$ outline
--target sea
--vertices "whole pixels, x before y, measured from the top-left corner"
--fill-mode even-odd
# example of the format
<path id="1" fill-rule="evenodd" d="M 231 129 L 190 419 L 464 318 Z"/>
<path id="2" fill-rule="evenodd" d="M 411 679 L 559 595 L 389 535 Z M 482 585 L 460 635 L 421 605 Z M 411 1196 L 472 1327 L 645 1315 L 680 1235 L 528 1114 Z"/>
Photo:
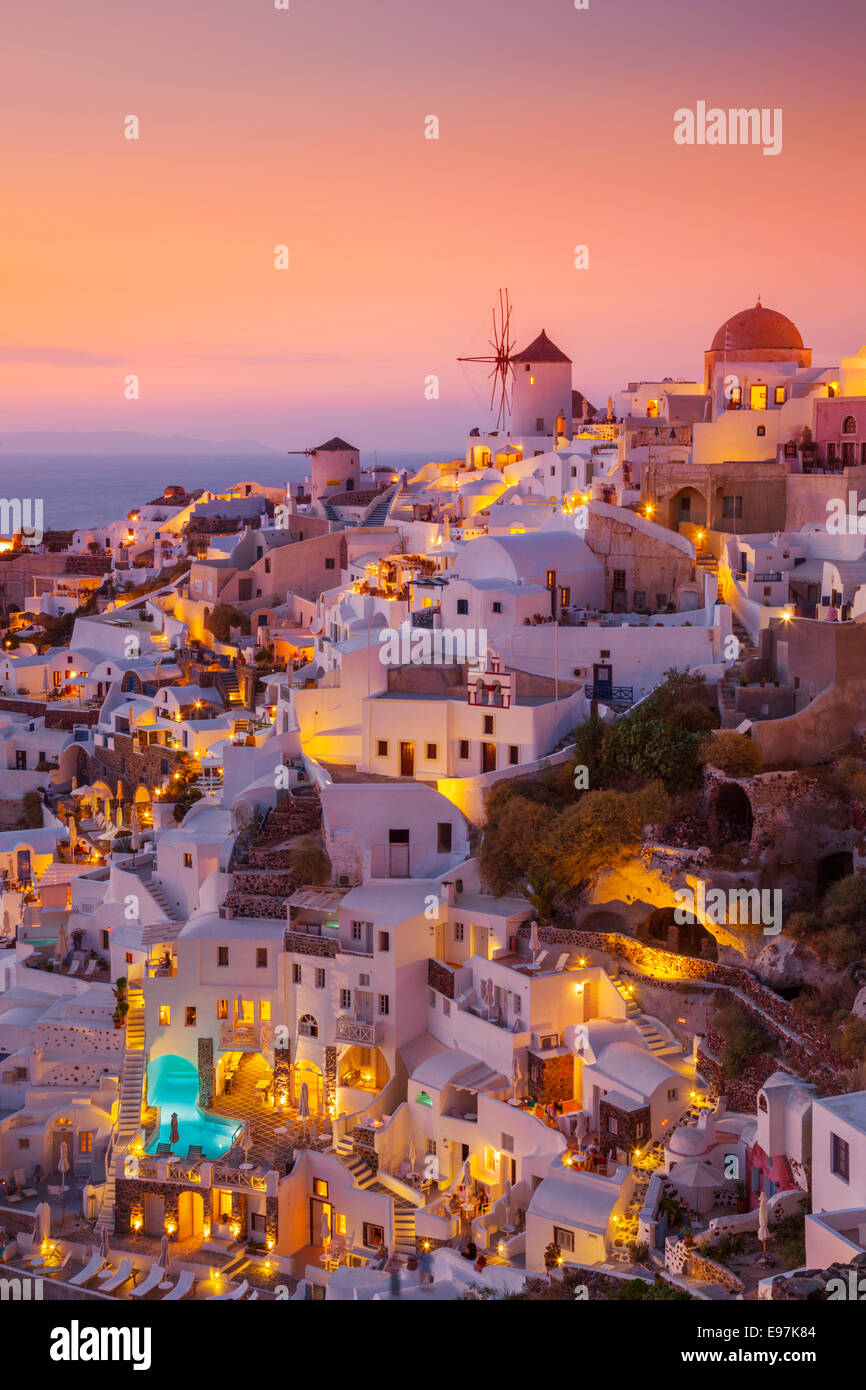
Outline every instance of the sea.
<path id="1" fill-rule="evenodd" d="M 190 491 L 200 488 L 218 491 L 240 481 L 255 481 L 272 488 L 302 482 L 309 470 L 309 460 L 262 451 L 257 453 L 135 454 L 70 454 L 0 453 L 0 498 L 42 499 L 44 530 L 71 530 L 107 523 L 127 516 L 129 511 L 160 498 L 166 486 L 179 485 Z M 362 470 L 377 464 L 399 471 L 406 468 L 412 474 L 431 458 L 456 456 L 450 453 L 391 452 L 361 453 Z"/>

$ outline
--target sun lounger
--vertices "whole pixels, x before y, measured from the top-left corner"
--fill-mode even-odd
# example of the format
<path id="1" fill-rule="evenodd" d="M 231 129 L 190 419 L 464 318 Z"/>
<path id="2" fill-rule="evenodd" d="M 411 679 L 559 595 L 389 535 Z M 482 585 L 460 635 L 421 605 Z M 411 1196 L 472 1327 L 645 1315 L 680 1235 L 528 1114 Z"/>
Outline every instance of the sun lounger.
<path id="1" fill-rule="evenodd" d="M 27 1185 L 27 1181 L 24 1169 L 18 1169 L 13 1171 L 13 1177 L 18 1190 L 23 1197 L 30 1197 L 38 1195 L 36 1189 Z"/>
<path id="2" fill-rule="evenodd" d="M 88 963 L 83 973 L 86 976 L 91 976 L 96 970 L 98 962 L 96 958 L 92 958 Z"/>
<path id="3" fill-rule="evenodd" d="M 130 1290 L 130 1297 L 137 1298 L 145 1297 L 166 1280 L 166 1270 L 160 1266 L 155 1264 L 151 1268 L 145 1280 L 139 1285 Z"/>
<path id="4" fill-rule="evenodd" d="M 80 1286 L 84 1286 L 92 1280 L 103 1266 L 106 1263 L 102 1255 L 98 1253 L 93 1255 L 87 1265 L 76 1275 L 68 1281 L 71 1285 Z"/>
<path id="5" fill-rule="evenodd" d="M 71 976 L 77 974 L 80 963 L 80 961 L 76 958 L 72 963 L 66 972 L 67 976 Z"/>
<path id="6" fill-rule="evenodd" d="M 165 1294 L 162 1301 L 176 1301 L 185 1297 L 193 1288 L 195 1282 L 195 1276 L 191 1271 L 185 1270 L 181 1272 L 177 1283 L 170 1291 Z"/>
<path id="7" fill-rule="evenodd" d="M 108 1280 L 101 1285 L 102 1292 L 112 1292 L 137 1275 L 138 1271 L 134 1266 L 131 1259 L 123 1259 L 116 1270 Z"/>
<path id="8" fill-rule="evenodd" d="M 40 1275 L 46 1274 L 53 1278 L 59 1276 L 66 1268 L 72 1257 L 72 1252 L 68 1249 L 60 1263 L 53 1263 L 47 1262 L 40 1267 Z"/>
<path id="9" fill-rule="evenodd" d="M 202 1161 L 204 1157 L 203 1152 L 203 1147 L 199 1145 L 191 1145 L 188 1150 L 187 1155 L 187 1160 Z"/>
<path id="10" fill-rule="evenodd" d="M 259 1295 L 258 1290 L 254 1289 L 249 1295 L 246 1301 L 254 1301 L 258 1299 Z"/>
<path id="11" fill-rule="evenodd" d="M 209 1296 L 208 1301 L 237 1301 L 243 1299 L 249 1288 L 248 1280 L 244 1279 L 236 1288 L 225 1293 Z"/>
<path id="12" fill-rule="evenodd" d="M 158 1143 L 156 1149 L 156 1156 L 166 1156 L 172 1154 L 172 1146 L 168 1143 Z"/>

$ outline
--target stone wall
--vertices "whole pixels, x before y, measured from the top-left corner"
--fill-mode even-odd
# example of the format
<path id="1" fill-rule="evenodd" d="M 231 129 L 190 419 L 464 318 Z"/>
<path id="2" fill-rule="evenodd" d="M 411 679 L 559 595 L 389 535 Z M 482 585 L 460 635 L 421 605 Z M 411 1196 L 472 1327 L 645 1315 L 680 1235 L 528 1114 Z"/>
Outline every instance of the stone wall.
<path id="1" fill-rule="evenodd" d="M 131 798 L 140 784 L 150 787 L 161 786 L 166 775 L 162 770 L 162 761 L 167 761 L 169 775 L 179 770 L 185 764 L 186 756 L 182 751 L 170 749 L 157 744 L 151 744 L 141 751 L 131 736 L 117 733 L 114 737 L 114 749 L 96 748 L 92 756 L 91 782 L 104 781 L 114 793 L 118 780 L 122 784 L 125 796 Z"/>
<path id="2" fill-rule="evenodd" d="M 213 1038 L 209 1036 L 200 1036 L 197 1040 L 197 1061 L 199 1085 L 199 1105 L 208 1109 L 213 1103 L 213 1091 L 214 1049 Z"/>
<path id="3" fill-rule="evenodd" d="M 455 999 L 455 980 L 454 971 L 444 963 L 434 958 L 428 958 L 428 986 L 449 999 Z"/>
<path id="4" fill-rule="evenodd" d="M 574 1094 L 574 1058 L 572 1053 L 547 1057 L 543 1057 L 530 1051 L 527 1055 L 529 1092 L 535 1100 L 547 1104 L 557 1101 L 573 1099 Z"/>
<path id="5" fill-rule="evenodd" d="M 285 933 L 285 950 L 289 953 L 299 953 L 321 958 L 335 957 L 339 950 L 339 942 L 334 939 L 314 936 L 301 932 L 295 932 L 290 930 Z"/>
<path id="6" fill-rule="evenodd" d="M 633 1111 L 624 1111 L 601 1099 L 599 1113 L 599 1142 L 603 1150 L 612 1148 L 630 1151 L 645 1144 L 651 1133 L 651 1111 L 649 1106 Z M 615 1129 L 611 1127 L 611 1119 L 615 1124 Z"/>

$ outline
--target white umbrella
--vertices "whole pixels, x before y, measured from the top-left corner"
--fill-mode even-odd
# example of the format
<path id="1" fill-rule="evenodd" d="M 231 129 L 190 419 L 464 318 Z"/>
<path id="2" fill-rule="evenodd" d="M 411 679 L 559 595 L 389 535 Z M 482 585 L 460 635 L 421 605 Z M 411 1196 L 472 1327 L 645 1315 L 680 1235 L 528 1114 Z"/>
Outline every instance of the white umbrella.
<path id="1" fill-rule="evenodd" d="M 330 1244 L 331 1234 L 330 1225 L 327 1210 L 323 1210 L 321 1228 L 322 1245 L 326 1250 Z"/>
<path id="2" fill-rule="evenodd" d="M 65 922 L 61 921 L 59 928 L 54 954 L 56 959 L 61 959 L 66 956 L 69 950 L 69 944 Z"/>
<path id="3" fill-rule="evenodd" d="M 504 1186 L 504 1204 L 503 1215 L 504 1213 L 503 1227 L 506 1231 L 510 1231 L 514 1230 L 512 1215 L 511 1182 L 506 1180 Z"/>
<path id="4" fill-rule="evenodd" d="M 529 946 L 530 950 L 534 956 L 539 951 L 538 925 L 537 920 L 532 920 L 530 929 Z"/>
<path id="5" fill-rule="evenodd" d="M 410 1136 L 408 1151 L 408 1158 L 410 1166 L 410 1173 L 414 1176 L 417 1153 L 415 1138 L 413 1132 Z"/>
<path id="6" fill-rule="evenodd" d="M 66 1191 L 65 1175 L 69 1170 L 68 1146 L 65 1141 L 61 1143 L 58 1167 L 61 1177 L 61 1181 L 60 1192 Z"/>
<path id="7" fill-rule="evenodd" d="M 758 1238 L 762 1243 L 763 1252 L 766 1256 L 766 1242 L 770 1235 L 769 1227 L 768 1206 L 766 1193 L 761 1191 L 758 1210 Z"/>
<path id="8" fill-rule="evenodd" d="M 521 1070 L 518 1055 L 515 1053 L 513 1057 L 511 1077 L 512 1081 L 512 1087 L 513 1097 L 517 1099 L 517 1093 L 521 1077 Z"/>
<path id="9" fill-rule="evenodd" d="M 161 1241 L 158 1265 L 164 1270 L 168 1269 L 169 1261 L 169 1253 L 168 1238 L 167 1234 L 163 1234 Z"/>
<path id="10" fill-rule="evenodd" d="M 307 1123 L 309 1116 L 309 1102 L 308 1087 L 307 1083 L 302 1083 L 298 1108 L 298 1113 L 302 1123 L 304 1136 L 307 1130 Z"/>

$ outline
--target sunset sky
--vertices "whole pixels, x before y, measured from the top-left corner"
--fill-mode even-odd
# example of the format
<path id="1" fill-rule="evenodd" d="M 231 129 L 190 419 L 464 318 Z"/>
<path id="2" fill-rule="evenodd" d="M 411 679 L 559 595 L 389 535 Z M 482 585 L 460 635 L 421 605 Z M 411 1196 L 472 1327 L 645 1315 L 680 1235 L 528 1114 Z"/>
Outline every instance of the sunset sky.
<path id="1" fill-rule="evenodd" d="M 457 450 L 467 427 L 485 423 L 483 374 L 456 365 L 458 354 L 483 352 L 498 286 L 510 289 L 518 347 L 544 329 L 574 360 L 574 383 L 599 403 L 631 378 L 702 375 L 702 353 L 721 321 L 756 299 L 793 317 L 819 364 L 856 351 L 866 339 L 863 260 L 866 7 L 841 0 L 734 0 L 711 6 L 696 0 L 591 0 L 587 12 L 564 0 L 295 0 L 282 12 L 270 0 L 16 1 L 5 23 L 2 95 L 4 145 L 1 357 L 3 430 L 127 429 L 224 439 L 245 436 L 282 448 L 310 446 L 338 432 L 363 448 Z M 679 147 L 673 142 L 674 111 L 702 100 L 711 105 L 783 108 L 783 153 L 770 159 L 757 147 Z M 124 401 L 123 379 L 140 377 L 141 400 Z M 290 270 L 274 270 L 274 246 L 289 246 Z M 573 248 L 589 246 L 590 270 L 573 269 Z M 427 374 L 440 376 L 440 400 L 423 397 Z M 423 138 L 426 115 L 441 122 L 438 142 Z M 122 136 L 128 114 L 140 119 L 139 141 Z"/>

